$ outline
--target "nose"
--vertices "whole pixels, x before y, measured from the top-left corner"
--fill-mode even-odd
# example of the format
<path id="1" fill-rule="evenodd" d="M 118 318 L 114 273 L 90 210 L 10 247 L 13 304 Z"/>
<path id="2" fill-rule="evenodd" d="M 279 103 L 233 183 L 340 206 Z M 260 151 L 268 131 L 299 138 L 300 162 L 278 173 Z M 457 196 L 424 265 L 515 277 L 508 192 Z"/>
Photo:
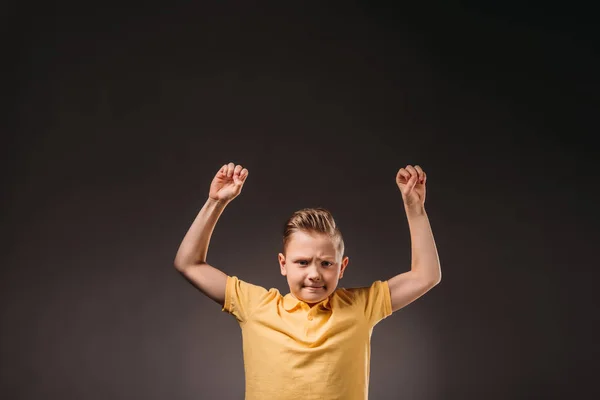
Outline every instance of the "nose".
<path id="1" fill-rule="evenodd" d="M 314 267 L 309 268 L 307 277 L 312 281 L 320 281 L 321 279 L 321 277 L 317 267 L 316 266 L 312 266 Z"/>

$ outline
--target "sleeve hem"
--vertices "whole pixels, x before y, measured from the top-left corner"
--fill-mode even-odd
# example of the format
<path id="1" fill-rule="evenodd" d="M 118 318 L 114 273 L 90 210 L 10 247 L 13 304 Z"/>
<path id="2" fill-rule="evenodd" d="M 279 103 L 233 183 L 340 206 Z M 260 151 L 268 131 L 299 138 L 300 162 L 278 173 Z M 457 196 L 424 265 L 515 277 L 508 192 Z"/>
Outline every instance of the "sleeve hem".
<path id="1" fill-rule="evenodd" d="M 384 318 L 389 316 L 393 313 L 392 309 L 391 298 L 391 293 L 390 293 L 388 281 L 387 280 L 382 282 L 382 283 L 384 287 L 384 301 L 385 313 Z"/>
<path id="2" fill-rule="evenodd" d="M 236 278 L 231 276 L 227 276 L 224 304 L 221 311 L 225 312 L 232 313 L 232 304 L 231 300 L 232 296 L 231 295 Z"/>

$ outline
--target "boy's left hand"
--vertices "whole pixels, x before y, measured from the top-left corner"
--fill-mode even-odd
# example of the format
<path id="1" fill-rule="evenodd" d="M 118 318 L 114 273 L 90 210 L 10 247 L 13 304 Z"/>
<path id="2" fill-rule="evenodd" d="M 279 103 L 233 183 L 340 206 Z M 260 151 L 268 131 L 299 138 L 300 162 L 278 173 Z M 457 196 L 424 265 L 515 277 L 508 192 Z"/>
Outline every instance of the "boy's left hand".
<path id="1" fill-rule="evenodd" d="M 407 165 L 407 166 L 399 170 L 396 176 L 396 182 L 401 192 L 404 203 L 406 207 L 424 206 L 426 191 L 426 174 L 419 165 L 411 166 L 413 165 Z"/>

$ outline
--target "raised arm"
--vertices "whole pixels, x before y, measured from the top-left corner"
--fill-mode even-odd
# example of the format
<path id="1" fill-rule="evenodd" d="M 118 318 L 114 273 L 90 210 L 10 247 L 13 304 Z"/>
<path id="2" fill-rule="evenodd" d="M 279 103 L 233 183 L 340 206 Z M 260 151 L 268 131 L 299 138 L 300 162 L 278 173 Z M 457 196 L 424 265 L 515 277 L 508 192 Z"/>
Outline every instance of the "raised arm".
<path id="1" fill-rule="evenodd" d="M 224 209 L 234 198 L 238 196 L 248 175 L 248 170 L 239 165 L 230 164 L 222 166 L 215 176 L 210 186 L 209 197 L 187 232 L 177 252 L 174 262 L 175 268 L 191 283 L 207 296 L 221 305 L 224 304 L 227 275 L 218 269 L 208 264 L 206 260 L 210 239 L 216 223 Z"/>
<path id="2" fill-rule="evenodd" d="M 388 280 L 393 312 L 409 304 L 424 294 L 440 282 L 441 278 L 441 272 L 439 259 L 433 235 L 424 205 L 425 197 L 426 174 L 421 167 L 409 165 L 405 168 L 401 168 L 396 177 L 396 183 L 401 191 L 410 231 L 412 258 L 410 271 L 397 275 Z"/>

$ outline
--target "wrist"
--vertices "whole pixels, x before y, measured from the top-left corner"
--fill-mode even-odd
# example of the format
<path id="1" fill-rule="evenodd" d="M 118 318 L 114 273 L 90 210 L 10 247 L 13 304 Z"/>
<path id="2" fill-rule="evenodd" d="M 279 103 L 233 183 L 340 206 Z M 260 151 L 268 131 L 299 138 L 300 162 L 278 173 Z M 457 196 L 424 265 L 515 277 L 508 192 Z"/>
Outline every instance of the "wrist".
<path id="1" fill-rule="evenodd" d="M 407 216 L 418 216 L 425 215 L 426 213 L 425 208 L 423 204 L 413 204 L 409 205 L 405 203 L 404 206 Z"/>
<path id="2" fill-rule="evenodd" d="M 207 200 L 207 203 L 212 206 L 219 207 L 224 207 L 229 204 L 229 202 L 232 200 L 215 199 L 209 196 Z"/>

